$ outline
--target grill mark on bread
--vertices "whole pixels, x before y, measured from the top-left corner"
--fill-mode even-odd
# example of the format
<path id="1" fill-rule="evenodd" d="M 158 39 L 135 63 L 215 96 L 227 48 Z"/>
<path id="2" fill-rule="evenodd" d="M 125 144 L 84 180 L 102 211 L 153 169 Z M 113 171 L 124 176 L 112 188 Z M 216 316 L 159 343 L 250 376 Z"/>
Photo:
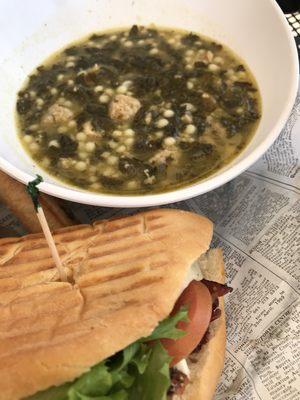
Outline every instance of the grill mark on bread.
<path id="1" fill-rule="evenodd" d="M 23 278 L 28 280 L 35 275 L 45 273 L 49 270 L 49 274 L 57 272 L 51 257 L 43 261 L 45 262 L 41 265 L 40 261 L 33 261 L 28 267 L 28 262 L 21 264 L 16 265 L 18 266 L 8 265 L 6 270 L 2 271 L 0 270 L 0 288 L 5 289 L 7 284 L 10 287 L 17 286 L 19 289 L 20 285 L 16 286 L 16 284 L 12 282 L 16 282 L 17 278 Z M 119 265 L 121 263 L 114 264 L 113 262 L 109 262 L 98 263 L 97 259 L 102 259 L 102 256 L 97 257 L 88 258 L 89 269 L 90 268 L 94 270 L 97 265 L 100 267 Z M 123 263 L 129 263 L 132 261 L 139 260 L 140 256 L 134 258 L 130 258 L 124 259 L 119 262 Z M 68 266 L 68 265 L 73 263 L 76 259 L 75 257 L 71 260 L 67 260 L 63 262 L 64 266 Z M 85 261 L 82 257 L 78 257 L 78 263 Z M 113 255 L 113 253 L 108 252 L 107 256 L 108 255 Z M 53 282 L 53 279 L 49 280 Z M 58 279 L 58 274 L 56 280 Z M 89 261 L 94 260 L 91 262 Z"/>
<path id="2" fill-rule="evenodd" d="M 98 283 L 98 278 L 100 283 L 104 277 L 106 282 L 106 277 L 111 275 L 113 273 L 115 278 L 123 276 L 128 273 L 125 271 L 135 271 L 140 272 L 145 271 L 149 271 L 152 269 L 156 269 L 166 267 L 169 261 L 167 257 L 162 257 L 162 253 L 154 252 L 151 258 L 147 259 L 143 258 L 142 260 L 138 259 L 137 261 L 129 262 L 128 263 L 122 262 L 117 265 L 106 266 L 105 268 L 98 268 L 97 270 L 93 270 L 89 272 L 86 272 L 77 279 L 77 283 L 81 288 L 89 286 Z"/>
<path id="3" fill-rule="evenodd" d="M 138 306 L 141 304 L 141 301 L 136 299 L 136 295 L 126 298 L 121 299 L 123 300 L 118 299 L 114 301 L 110 299 L 106 302 L 103 302 L 102 310 L 98 309 L 99 302 L 95 303 L 95 307 L 91 302 L 91 307 L 83 315 L 86 322 L 97 319 L 101 319 L 105 316 L 125 310 L 127 307 Z"/>
<path id="4" fill-rule="evenodd" d="M 73 289 L 69 284 L 60 282 L 56 282 L 53 284 L 40 285 L 20 290 L 12 291 L 1 294 L 0 313 L 0 320 L 1 320 L 6 309 L 10 309 L 13 307 L 23 306 L 29 303 L 40 305 L 45 307 L 49 307 L 47 300 L 51 295 L 52 302 L 53 299 L 58 300 L 62 297 L 70 295 L 76 296 L 76 290 L 78 289 Z M 45 303 L 42 302 L 46 299 Z M 64 301 L 61 302 L 64 304 Z"/>
<path id="5" fill-rule="evenodd" d="M 15 257 L 10 260 L 10 264 L 6 264 L 2 266 L 4 267 L 8 267 L 12 264 L 15 266 L 20 264 L 24 264 L 24 260 L 25 258 L 27 263 L 36 262 L 40 262 L 40 261 L 50 257 L 51 259 L 51 254 L 48 247 L 44 249 L 46 250 L 42 251 L 40 249 L 36 250 L 22 251 Z M 58 250 L 60 256 L 63 257 L 66 253 L 66 251 L 57 243 L 56 243 Z M 26 255 L 30 253 L 30 256 Z"/>
<path id="6" fill-rule="evenodd" d="M 22 247 L 16 242 L 13 244 L 5 243 L 7 244 L 2 245 L 0 240 L 0 249 L 1 253 L 0 266 L 0 271 L 2 267 L 5 263 L 6 263 L 22 250 Z"/>
<path id="7" fill-rule="evenodd" d="M 74 304 L 67 303 L 65 309 L 58 310 L 54 313 L 43 313 L 33 317 L 31 316 L 24 317 L 22 316 L 16 320 L 10 321 L 2 321 L 1 324 L 2 331 L 0 331 L 0 339 L 11 338 L 21 336 L 35 332 L 41 331 L 41 326 L 45 326 L 44 330 L 54 329 L 58 325 L 60 320 L 64 321 L 59 325 L 68 325 L 72 323 L 77 324 L 80 317 L 81 307 L 80 303 L 77 305 L 78 313 L 74 313 Z"/>
<path id="8" fill-rule="evenodd" d="M 152 300 L 150 293 L 148 299 L 146 294 L 144 297 L 142 304 L 140 300 L 137 300 L 138 296 L 143 292 L 144 295 L 144 288 L 142 287 L 133 290 L 132 292 L 124 292 L 122 295 L 122 299 L 116 294 L 106 297 L 102 298 L 100 303 L 98 298 L 93 299 L 89 303 L 89 308 L 84 310 L 82 317 L 85 321 L 89 321 L 91 319 L 103 319 L 105 315 L 112 315 L 120 310 L 124 310 L 124 307 L 128 304 L 134 303 L 138 308 L 141 304 L 146 305 L 151 304 Z M 99 310 L 99 304 L 101 305 Z"/>
<path id="9" fill-rule="evenodd" d="M 145 215 L 146 220 L 150 222 L 151 221 L 157 220 L 162 218 L 162 216 L 158 214 L 153 214 L 151 215 Z"/>
<path id="10" fill-rule="evenodd" d="M 144 234 L 147 233 L 148 230 L 147 223 L 145 215 L 143 215 L 142 218 L 142 230 Z"/>
<path id="11" fill-rule="evenodd" d="M 0 293 L 8 292 L 9 291 L 18 289 L 20 287 L 17 279 L 10 277 L 6 278 L 0 279 Z"/>
<path id="12" fill-rule="evenodd" d="M 13 277 L 4 278 L 0 279 L 0 293 L 8 292 L 13 290 L 17 290 L 24 289 L 31 286 L 35 286 L 40 284 L 53 282 L 59 280 L 59 276 L 58 272 L 56 268 L 53 268 L 45 270 L 39 271 L 28 275 L 24 275 L 20 277 L 12 278 Z"/>
<path id="13" fill-rule="evenodd" d="M 132 276 L 138 273 L 144 269 L 144 266 L 138 265 L 139 266 L 134 266 L 125 270 L 126 269 L 122 268 L 124 270 L 117 272 L 112 272 L 105 275 L 99 276 L 99 271 L 92 272 L 84 275 L 78 282 L 80 286 L 80 288 L 84 288 L 97 285 L 97 284 L 106 282 L 110 281 L 114 281 L 124 277 Z"/>
<path id="14" fill-rule="evenodd" d="M 168 228 L 168 225 L 164 224 L 166 223 L 161 223 L 159 224 L 149 224 L 149 232 L 151 232 L 156 230 L 165 229 L 163 228 Z"/>
<path id="15" fill-rule="evenodd" d="M 1 238 L 1 244 L 0 251 L 0 255 L 2 254 L 2 250 L 1 249 L 5 246 L 10 246 L 12 243 L 17 242 L 21 239 L 17 237 L 11 237 L 9 238 Z"/>
<path id="16" fill-rule="evenodd" d="M 81 313 L 80 306 L 77 315 L 66 313 L 66 311 L 74 310 L 74 305 L 69 305 L 69 307 L 63 310 L 59 310 L 54 314 L 40 314 L 33 320 L 29 318 L 22 318 L 17 321 L 19 326 L 14 321 L 12 325 L 16 325 L 15 330 L 17 334 L 8 335 L 8 330 L 14 330 L 10 327 L 3 332 L 0 332 L 0 336 L 1 340 L 6 339 L 12 339 L 25 338 L 23 337 L 50 331 L 48 330 L 57 326 L 56 331 L 63 330 L 62 334 L 67 335 L 72 335 L 73 330 L 76 330 Z M 95 307 L 89 309 L 89 315 L 85 314 L 85 318 L 80 321 L 84 324 L 92 322 L 94 320 L 103 318 L 105 315 L 122 310 L 129 306 L 135 305 L 139 305 L 140 301 L 133 298 L 129 298 L 113 302 L 109 301 L 109 303 L 102 305 L 102 310 L 99 310 L 99 304 Z M 58 320 L 63 319 L 62 323 L 58 325 Z M 36 329 L 41 327 L 39 326 L 46 326 L 42 329 Z M 0 350 L 0 359 L 2 354 Z M 25 327 L 29 329 L 21 329 Z"/>
<path id="17" fill-rule="evenodd" d="M 48 247 L 46 242 L 41 240 L 37 241 L 35 240 L 31 240 L 31 234 L 29 239 L 25 242 L 22 238 L 15 238 L 14 242 L 14 246 L 2 244 L 2 238 L 0 241 L 0 268 L 9 262 L 14 258 L 18 257 L 19 253 L 25 253 L 26 251 L 31 252 L 37 249 L 47 249 Z"/>
<path id="18" fill-rule="evenodd" d="M 84 233 L 79 236 L 74 233 L 74 235 L 70 234 L 68 236 L 66 235 L 57 235 L 57 233 L 54 237 L 56 241 L 58 241 L 63 244 L 65 243 L 66 244 L 72 242 L 77 243 L 75 242 L 83 243 L 81 242 L 96 235 L 97 233 L 97 232 L 90 228 Z"/>
<path id="19" fill-rule="evenodd" d="M 84 336 L 89 333 L 90 333 L 91 329 L 82 325 L 79 327 L 81 328 L 73 326 L 73 330 L 70 334 L 66 336 L 65 332 L 60 334 L 56 333 L 55 337 L 53 339 L 53 333 L 50 331 L 45 329 L 28 335 L 23 335 L 18 338 L 19 342 L 16 346 L 16 338 L 11 338 L 4 340 L 4 343 L 0 343 L 0 361 L 2 358 L 2 362 L 0 364 L 0 370 L 3 363 L 4 365 L 3 359 L 7 359 L 13 355 L 19 354 L 23 352 L 36 350 L 41 348 L 50 347 L 54 345 L 67 343 L 68 341 L 73 339 L 77 337 Z"/>
<path id="20" fill-rule="evenodd" d="M 162 235 L 155 236 L 155 240 L 157 241 L 161 241 L 162 242 L 168 238 L 167 235 L 164 234 Z"/>
<path id="21" fill-rule="evenodd" d="M 22 250 L 23 252 L 28 251 L 40 249 L 38 250 L 47 249 L 48 249 L 48 244 L 43 241 L 35 242 L 33 241 L 29 244 L 31 245 L 27 245 L 24 241 L 23 244 L 21 241 Z"/>
<path id="22" fill-rule="evenodd" d="M 112 296 L 117 293 L 120 293 L 130 291 L 150 285 L 155 282 L 162 278 L 159 276 L 154 276 L 152 277 L 147 277 L 132 283 L 121 291 L 117 289 L 115 292 L 110 290 L 109 293 L 105 293 L 100 297 L 108 297 Z M 43 297 L 49 297 L 49 291 L 43 293 L 41 297 L 38 293 L 32 296 L 30 290 L 24 290 L 24 296 L 19 296 L 14 302 L 21 303 L 23 307 L 26 300 L 33 303 L 33 307 L 36 297 L 40 301 L 47 306 L 47 302 L 43 302 Z M 100 280 L 105 282 L 126 277 L 137 274 L 145 267 L 140 265 L 130 269 L 132 270 L 127 270 L 118 274 L 112 275 Z M 57 291 L 61 291 L 61 296 L 56 295 L 56 300 L 59 297 L 66 297 L 65 288 L 57 287 L 51 290 Z M 38 313 L 35 317 L 41 318 L 41 316 L 45 316 L 46 314 L 42 312 L 43 308 L 40 308 Z M 63 303 L 63 308 L 55 308 L 55 313 L 62 310 L 65 311 L 65 303 Z M 70 298 L 74 301 L 73 307 L 78 305 L 78 300 Z M 165 265 L 165 261 L 164 263 L 160 263 L 160 265 Z M 94 282 L 94 287 L 97 283 L 99 282 Z M 25 316 L 22 314 L 21 319 Z M 51 295 L 55 295 L 55 293 L 51 293 Z M 13 313 L 17 314 L 17 310 Z M 12 305 L 13 301 L 9 304 Z M 68 305 L 70 305 L 68 300 Z M 50 311 L 53 312 L 53 310 Z"/>
<path id="23" fill-rule="evenodd" d="M 95 224 L 91 225 L 87 224 L 80 224 L 82 225 L 68 226 L 64 227 L 59 229 L 60 230 L 55 230 L 54 229 L 53 234 L 57 236 L 61 235 L 65 235 L 68 233 L 72 233 L 76 232 L 76 233 L 80 232 L 84 230 L 93 230 L 94 225 L 97 225 Z"/>
<path id="24" fill-rule="evenodd" d="M 141 224 L 141 218 L 131 218 L 126 221 L 127 220 L 118 219 L 105 223 L 104 224 L 103 233 L 107 233 L 116 232 L 116 231 L 130 227 L 136 226 L 140 226 Z"/>
<path id="25" fill-rule="evenodd" d="M 56 329 L 55 343 L 52 344 L 62 344 L 67 342 L 75 337 L 83 336 L 90 332 L 94 324 L 101 326 L 101 318 L 112 312 L 124 311 L 126 308 L 140 305 L 140 301 L 136 299 L 135 291 L 139 291 L 143 288 L 139 286 L 139 287 L 125 294 L 134 297 L 132 298 L 124 299 L 120 302 L 119 298 L 114 304 L 115 307 L 111 310 L 106 306 L 104 306 L 104 311 L 99 314 L 99 311 L 97 306 L 93 309 L 89 308 L 89 312 L 85 314 L 85 318 L 82 325 L 78 328 L 78 323 L 72 323 L 62 324 Z M 49 330 L 48 328 L 32 333 L 31 342 L 27 346 L 27 339 L 22 343 L 20 343 L 18 347 L 14 346 L 12 351 L 8 354 L 0 349 L 0 359 L 7 358 L 14 354 L 19 354 L 25 351 L 35 350 L 38 348 L 49 347 L 49 341 L 47 344 L 47 334 Z M 107 299 L 110 306 L 112 303 L 111 299 Z M 0 362 L 0 370 L 2 365 L 6 363 Z M 24 338 L 23 333 L 19 337 Z M 77 329 L 76 335 L 73 333 Z M 16 336 L 14 339 L 14 345 L 15 343 Z M 151 297 L 149 293 L 150 301 Z M 40 342 L 39 340 L 40 335 Z"/>
<path id="26" fill-rule="evenodd" d="M 103 261 L 101 256 L 98 260 L 98 258 L 89 259 L 87 271 L 93 271 L 98 268 L 101 267 L 106 268 L 108 267 L 119 266 L 123 264 L 129 264 L 133 262 L 139 262 L 137 261 L 146 262 L 144 261 L 152 258 L 153 254 L 154 253 L 147 252 L 146 253 L 142 253 L 136 256 L 128 257 L 121 259 L 110 261 Z M 165 250 L 159 250 L 155 252 L 155 255 L 163 255 L 166 253 Z"/>
<path id="27" fill-rule="evenodd" d="M 0 343 L 0 366 L 0 370 L 6 368 L 10 361 L 12 355 L 18 355 L 26 352 L 58 345 L 63 345 L 73 339 L 83 337 L 90 333 L 94 330 L 94 326 L 106 328 L 106 324 L 101 323 L 101 318 L 96 318 L 92 316 L 84 321 L 80 325 L 72 323 L 71 324 L 61 325 L 57 328 L 55 338 L 47 328 L 33 333 L 30 335 L 21 335 L 17 337 L 21 341 L 16 344 L 16 337 L 6 340 L 6 343 Z M 124 312 L 124 310 L 138 306 L 140 303 L 133 299 L 129 299 L 128 301 L 124 301 L 121 306 L 114 310 L 114 313 Z M 101 315 L 110 314 L 109 310 Z M 9 345 L 11 341 L 15 346 Z M 27 340 L 29 336 L 31 340 Z"/>
<path id="28" fill-rule="evenodd" d="M 17 277 L 28 276 L 34 273 L 43 271 L 51 268 L 55 268 L 54 264 L 47 246 L 43 246 L 47 252 L 47 256 L 39 257 L 31 257 L 24 262 L 24 258 L 26 258 L 26 253 L 21 252 L 22 258 L 20 257 L 19 261 L 15 263 L 14 261 L 12 264 L 12 258 L 9 259 L 10 263 L 4 266 L 0 267 L 0 278 L 8 278 L 12 276 Z M 124 239 L 129 242 L 133 237 L 140 235 L 140 232 L 131 232 L 130 236 L 124 232 L 116 237 L 104 237 L 101 235 L 99 239 L 95 240 L 91 239 L 93 247 L 106 244 L 107 243 L 111 244 L 115 242 L 120 242 Z M 59 252 L 60 256 L 66 256 L 66 251 L 60 249 Z M 42 258 L 44 263 L 39 262 Z M 75 251 L 81 250 L 79 248 L 74 250 Z M 72 258 L 72 253 L 71 255 L 67 258 Z"/>
<path id="29" fill-rule="evenodd" d="M 151 285 L 161 280 L 162 279 L 161 275 L 157 275 L 149 276 L 150 272 L 146 276 L 142 277 L 138 277 L 134 282 L 128 282 L 128 278 L 132 277 L 124 277 L 119 279 L 119 285 L 117 286 L 110 287 L 106 284 L 111 282 L 105 282 L 104 284 L 91 286 L 84 288 L 82 288 L 81 292 L 86 302 L 86 305 L 88 305 L 92 295 L 92 302 L 96 299 L 104 298 L 110 296 L 112 296 L 116 294 L 121 295 L 126 292 L 135 290 L 136 289 L 143 288 Z M 125 281 L 122 288 L 122 280 Z"/>
<path id="30" fill-rule="evenodd" d="M 161 260 L 162 261 L 158 260 L 160 261 L 154 261 L 150 263 L 150 269 L 153 270 L 161 268 L 166 267 L 166 266 L 168 262 L 168 260 L 163 260 L 165 261 Z"/>
<path id="31" fill-rule="evenodd" d="M 118 246 L 114 247 L 104 250 L 105 249 L 97 250 L 97 246 L 93 245 L 90 247 L 89 251 L 89 255 L 90 255 L 89 259 L 93 259 L 95 258 L 109 256 L 116 255 L 119 253 L 129 251 L 138 246 L 140 247 L 138 248 L 144 247 L 143 245 L 149 244 L 142 238 L 143 239 L 134 242 L 133 244 L 130 240 L 130 242 L 121 246 Z"/>
<path id="32" fill-rule="evenodd" d="M 0 333 L 1 340 L 6 339 L 15 339 L 22 338 L 27 335 L 37 334 L 48 331 L 55 328 L 59 333 L 59 329 L 63 330 L 63 335 L 70 335 L 80 323 L 78 322 L 81 315 L 80 308 L 79 306 L 77 314 L 66 313 L 66 311 L 74 310 L 74 305 L 71 305 L 64 310 L 60 310 L 55 313 L 55 315 L 51 314 L 42 314 L 33 320 L 29 318 L 23 318 L 18 320 L 17 323 L 12 323 L 13 327 L 9 327 L 4 331 Z M 136 305 L 140 305 L 140 301 L 134 298 L 130 298 L 121 301 L 111 302 L 102 306 L 101 310 L 97 307 L 89 309 L 89 316 L 85 313 L 85 318 L 81 322 L 86 324 L 90 323 L 94 320 L 103 318 L 104 316 L 124 309 L 128 306 Z M 63 323 L 58 324 L 60 319 Z M 42 329 L 40 327 L 42 326 L 46 326 Z M 0 353 L 0 360 L 1 358 L 1 351 Z"/>
<path id="33" fill-rule="evenodd" d="M 102 233 L 116 233 L 129 227 L 137 227 L 141 225 L 141 220 L 135 218 L 134 220 L 122 221 L 122 224 L 114 225 L 116 224 L 110 223 L 104 224 L 104 222 L 96 223 L 92 226 L 88 225 L 84 225 L 83 227 L 70 227 L 62 229 L 58 232 L 54 232 L 54 238 L 58 245 L 71 242 L 80 242 L 83 240 Z M 22 253 L 22 259 L 27 251 L 32 254 L 32 251 L 45 248 L 47 250 L 47 245 L 44 241 L 42 234 L 33 234 L 26 237 L 26 242 L 24 242 L 23 238 L 16 238 L 0 239 L 0 256 L 6 257 L 7 253 L 7 249 L 11 249 L 11 244 L 16 243 L 16 252 L 12 255 L 15 257 L 20 253 Z M 124 237 L 124 235 L 122 234 L 102 240 L 104 241 L 102 242 L 114 240 Z M 78 236 L 78 230 L 88 230 L 85 234 Z M 7 261 L 0 260 L 0 265 L 6 263 Z M 66 231 L 70 231 L 70 236 L 66 235 Z M 17 258 L 14 259 L 14 265 L 17 261 Z M 10 256 L 8 260 L 12 260 Z M 62 238 L 61 242 L 58 240 Z M 62 248 L 62 255 L 64 251 Z M 36 260 L 38 258 L 32 257 Z M 75 235 L 72 235 L 73 231 Z M 137 234 L 141 232 L 136 232 Z"/>
<path id="34" fill-rule="evenodd" d="M 51 268 L 55 268 L 54 263 L 51 257 L 47 258 L 48 259 L 43 260 L 43 264 L 41 264 L 40 260 L 29 263 L 27 261 L 19 264 L 15 266 L 12 264 L 6 265 L 4 269 L 0 268 L 0 279 L 5 278 L 14 277 L 18 277 L 27 276 L 33 274 L 33 273 L 42 271 L 47 270 Z"/>
<path id="35" fill-rule="evenodd" d="M 111 243 L 119 241 L 123 239 L 130 239 L 140 235 L 140 231 L 136 230 L 132 231 L 126 232 L 121 232 L 120 234 L 116 234 L 113 236 L 109 235 L 113 232 L 107 232 L 103 234 L 97 239 L 93 241 L 93 244 L 96 245 L 103 245 L 107 243 Z"/>

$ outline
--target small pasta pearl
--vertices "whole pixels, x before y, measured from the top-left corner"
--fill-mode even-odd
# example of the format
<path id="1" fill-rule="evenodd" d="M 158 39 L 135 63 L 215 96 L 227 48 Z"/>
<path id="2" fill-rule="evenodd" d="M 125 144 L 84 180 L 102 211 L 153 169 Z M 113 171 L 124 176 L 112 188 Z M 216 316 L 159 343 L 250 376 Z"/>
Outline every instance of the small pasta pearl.
<path id="1" fill-rule="evenodd" d="M 36 143 L 34 142 L 30 144 L 29 147 L 30 151 L 35 152 L 37 152 L 39 149 L 39 145 Z"/>
<path id="2" fill-rule="evenodd" d="M 99 97 L 99 101 L 102 103 L 108 103 L 110 99 L 110 97 L 106 94 L 104 94 Z"/>
<path id="3" fill-rule="evenodd" d="M 169 123 L 170 122 L 166 119 L 162 118 L 163 119 L 159 119 L 156 123 L 156 125 L 158 128 L 162 128 L 168 125 Z"/>
<path id="4" fill-rule="evenodd" d="M 48 145 L 50 147 L 54 147 L 59 148 L 60 146 L 57 140 L 51 140 Z"/>
<path id="5" fill-rule="evenodd" d="M 123 142 L 127 145 L 132 145 L 134 141 L 134 139 L 132 138 L 128 138 Z"/>
<path id="6" fill-rule="evenodd" d="M 95 150 L 95 146 L 96 147 L 94 142 L 87 142 L 85 146 L 86 151 L 91 152 Z"/>
<path id="7" fill-rule="evenodd" d="M 110 155 L 110 153 L 108 152 L 103 152 L 101 156 L 105 159 L 107 159 Z"/>
<path id="8" fill-rule="evenodd" d="M 76 121 L 73 120 L 68 123 L 68 127 L 72 128 L 75 127 L 76 127 L 77 123 L 76 125 Z"/>
<path id="9" fill-rule="evenodd" d="M 175 113 L 174 112 L 174 111 L 170 109 L 165 111 L 164 110 L 163 116 L 167 118 L 173 117 Z"/>
<path id="10" fill-rule="evenodd" d="M 111 141 L 107 144 L 109 144 L 110 148 L 115 149 L 118 145 L 119 144 L 114 141 Z"/>
<path id="11" fill-rule="evenodd" d="M 120 86 L 116 89 L 117 93 L 122 94 L 123 94 L 127 92 L 127 87 L 125 86 Z"/>
<path id="12" fill-rule="evenodd" d="M 122 136 L 122 131 L 118 130 L 114 130 L 116 131 L 113 131 L 112 135 L 114 138 L 118 138 Z"/>
<path id="13" fill-rule="evenodd" d="M 100 184 L 96 182 L 96 183 L 91 184 L 90 187 L 92 189 L 97 190 L 101 188 L 101 185 Z"/>
<path id="14" fill-rule="evenodd" d="M 112 96 L 114 93 L 113 89 L 109 88 L 106 88 L 108 89 L 104 89 L 106 90 L 104 91 L 107 95 Z"/>
<path id="15" fill-rule="evenodd" d="M 25 143 L 31 143 L 33 141 L 33 137 L 30 135 L 25 135 L 23 139 Z"/>
<path id="16" fill-rule="evenodd" d="M 129 128 L 130 129 L 126 129 L 124 132 L 125 136 L 128 137 L 133 137 L 135 135 L 135 131 Z"/>
<path id="17" fill-rule="evenodd" d="M 138 187 L 139 186 L 137 181 L 129 181 L 127 184 L 127 188 L 130 189 L 137 189 Z"/>
<path id="18" fill-rule="evenodd" d="M 81 171 L 81 172 L 85 170 L 87 166 L 85 162 L 81 161 L 79 161 L 75 164 L 75 168 L 77 171 Z"/>
<path id="19" fill-rule="evenodd" d="M 117 153 L 123 153 L 126 149 L 127 148 L 123 145 L 119 146 L 116 150 Z"/>
<path id="20" fill-rule="evenodd" d="M 212 72 L 217 72 L 220 68 L 218 65 L 214 64 L 209 64 L 208 69 Z"/>
<path id="21" fill-rule="evenodd" d="M 59 133 L 65 133 L 67 131 L 67 127 L 63 126 L 62 126 L 58 128 L 57 131 Z"/>
<path id="22" fill-rule="evenodd" d="M 167 146 L 171 146 L 175 144 L 176 143 L 176 139 L 172 137 L 168 137 L 164 139 L 164 144 Z"/>
<path id="23" fill-rule="evenodd" d="M 105 88 L 101 85 L 99 85 L 94 88 L 94 92 L 99 93 L 97 92 L 102 92 L 104 89 Z"/>
<path id="24" fill-rule="evenodd" d="M 84 160 L 88 158 L 88 154 L 85 152 L 79 152 L 78 155 L 80 159 Z"/>
<path id="25" fill-rule="evenodd" d="M 152 48 L 149 52 L 150 55 L 153 55 L 158 54 L 159 50 L 156 48 Z"/>
<path id="26" fill-rule="evenodd" d="M 196 132 L 196 126 L 191 124 L 190 124 L 188 125 L 187 125 L 185 129 L 185 133 L 190 134 L 192 134 Z"/>
<path id="27" fill-rule="evenodd" d="M 129 41 L 125 41 L 124 44 L 124 46 L 128 48 L 133 46 L 133 42 Z"/>
<path id="28" fill-rule="evenodd" d="M 118 162 L 118 157 L 114 156 L 111 156 L 107 158 L 107 164 L 111 166 L 116 165 Z"/>
<path id="29" fill-rule="evenodd" d="M 36 103 L 38 106 L 42 106 L 44 104 L 44 100 L 40 98 L 39 97 L 36 101 Z"/>

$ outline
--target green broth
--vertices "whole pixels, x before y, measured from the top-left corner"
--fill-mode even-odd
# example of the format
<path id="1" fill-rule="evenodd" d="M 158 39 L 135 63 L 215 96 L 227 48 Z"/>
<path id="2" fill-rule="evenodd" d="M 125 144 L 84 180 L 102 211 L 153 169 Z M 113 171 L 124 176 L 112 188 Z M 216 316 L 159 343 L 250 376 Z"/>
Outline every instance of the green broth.
<path id="1" fill-rule="evenodd" d="M 35 70 L 17 96 L 17 120 L 21 142 L 35 162 L 53 176 L 72 185 L 91 191 L 121 194 L 139 194 L 164 192 L 199 181 L 216 172 L 240 153 L 251 139 L 260 118 L 260 95 L 255 81 L 246 65 L 226 47 L 200 35 L 182 31 L 134 26 L 129 28 L 95 34 L 56 53 Z"/>

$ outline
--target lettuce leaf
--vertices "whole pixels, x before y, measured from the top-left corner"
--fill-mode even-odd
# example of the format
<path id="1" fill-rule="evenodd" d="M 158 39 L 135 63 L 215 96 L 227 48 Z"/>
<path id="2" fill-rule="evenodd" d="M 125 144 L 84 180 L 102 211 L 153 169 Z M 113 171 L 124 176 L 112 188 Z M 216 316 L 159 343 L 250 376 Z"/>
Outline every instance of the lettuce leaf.
<path id="1" fill-rule="evenodd" d="M 134 384 L 131 388 L 129 396 L 129 400 L 165 400 L 170 383 L 169 363 L 171 358 L 158 340 L 153 346 L 147 367 L 144 373 L 137 376 Z"/>
<path id="2" fill-rule="evenodd" d="M 142 339 L 143 342 L 151 341 L 165 338 L 172 339 L 177 339 L 185 335 L 185 332 L 175 327 L 179 321 L 183 321 L 188 322 L 188 310 L 184 305 L 176 314 L 167 318 L 160 322 L 158 326 L 157 326 L 149 337 Z"/>
<path id="3" fill-rule="evenodd" d="M 140 339 L 140 340 L 130 345 L 122 351 L 94 366 L 90 370 L 74 381 L 58 387 L 53 387 L 41 392 L 27 398 L 27 400 L 166 400 L 167 396 L 167 392 L 170 385 L 170 376 L 169 367 L 170 357 L 158 339 L 169 338 L 175 339 L 184 335 L 184 332 L 175 327 L 180 320 L 188 321 L 188 313 L 187 309 L 183 307 L 173 316 L 167 318 L 159 324 L 149 337 Z"/>

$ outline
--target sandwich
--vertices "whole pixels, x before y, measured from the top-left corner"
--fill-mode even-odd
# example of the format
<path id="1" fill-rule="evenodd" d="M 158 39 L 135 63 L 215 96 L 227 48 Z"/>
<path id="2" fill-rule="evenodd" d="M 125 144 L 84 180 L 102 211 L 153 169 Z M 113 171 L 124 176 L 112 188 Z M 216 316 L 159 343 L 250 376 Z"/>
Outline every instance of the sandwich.
<path id="1" fill-rule="evenodd" d="M 223 295 L 231 290 L 224 283 L 224 268 L 221 251 L 209 248 L 212 236 L 212 223 L 204 217 L 184 211 L 159 209 L 124 218 L 59 229 L 53 235 L 69 282 L 61 282 L 45 240 L 41 234 L 34 234 L 19 238 L 0 239 L 0 400 L 162 400 L 167 399 L 208 400 L 212 398 L 223 366 L 226 339 Z"/>
<path id="2" fill-rule="evenodd" d="M 0 185 L 1 189 L 0 194 L 0 202 L 10 209 L 29 233 L 36 233 L 41 232 L 41 226 L 35 214 L 33 204 L 30 198 L 24 189 L 24 185 L 9 176 L 0 170 Z M 40 194 L 39 199 L 45 213 L 49 225 L 52 230 L 75 224 L 74 223 L 71 218 L 68 217 L 61 206 L 59 200 L 45 194 Z"/>

